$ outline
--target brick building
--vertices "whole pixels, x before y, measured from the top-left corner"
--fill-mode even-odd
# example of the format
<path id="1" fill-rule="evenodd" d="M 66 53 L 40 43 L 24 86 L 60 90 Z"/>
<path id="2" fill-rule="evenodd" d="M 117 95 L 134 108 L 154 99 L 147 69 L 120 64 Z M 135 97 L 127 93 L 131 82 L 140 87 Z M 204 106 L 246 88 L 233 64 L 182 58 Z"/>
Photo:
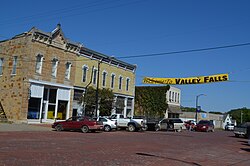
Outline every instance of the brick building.
<path id="1" fill-rule="evenodd" d="M 124 114 L 133 113 L 134 92 L 135 66 L 96 52 L 85 47 L 81 44 L 66 39 L 59 24 L 53 31 L 48 33 L 35 28 L 33 28 L 29 31 L 16 36 L 10 39 L 6 40 L 0 42 L 0 100 L 4 113 L 9 121 L 30 123 L 45 122 L 52 122 L 57 118 L 63 120 L 71 116 L 75 113 L 73 110 L 79 110 L 80 106 L 74 98 L 78 94 L 84 92 L 91 74 L 88 70 L 92 67 L 95 69 L 92 86 L 96 87 L 96 76 L 97 64 L 100 63 L 100 70 L 101 76 L 99 80 L 100 88 L 111 88 L 115 94 L 117 99 L 121 99 L 125 106 L 119 111 Z M 114 108 L 114 112 L 119 110 Z"/>

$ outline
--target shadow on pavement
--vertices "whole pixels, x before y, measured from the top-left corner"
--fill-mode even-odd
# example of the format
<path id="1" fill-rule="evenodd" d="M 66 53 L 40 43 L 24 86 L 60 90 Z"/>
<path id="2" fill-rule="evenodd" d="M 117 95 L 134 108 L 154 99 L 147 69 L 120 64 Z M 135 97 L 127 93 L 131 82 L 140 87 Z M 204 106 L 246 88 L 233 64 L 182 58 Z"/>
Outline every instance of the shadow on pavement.
<path id="1" fill-rule="evenodd" d="M 159 156 L 151 154 L 145 153 L 135 153 L 138 155 L 150 157 L 154 157 L 166 159 L 171 160 L 178 161 L 182 163 L 190 164 L 198 166 L 202 166 L 199 164 L 194 162 L 190 162 L 177 159 L 168 157 Z"/>

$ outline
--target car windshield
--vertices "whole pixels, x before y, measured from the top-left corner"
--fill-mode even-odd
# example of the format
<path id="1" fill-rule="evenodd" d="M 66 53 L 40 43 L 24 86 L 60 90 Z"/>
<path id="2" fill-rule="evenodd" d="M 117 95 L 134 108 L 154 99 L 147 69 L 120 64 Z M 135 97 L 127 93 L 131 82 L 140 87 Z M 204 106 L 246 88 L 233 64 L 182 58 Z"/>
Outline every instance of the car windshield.
<path id="1" fill-rule="evenodd" d="M 173 119 L 173 122 L 176 123 L 182 123 L 184 122 L 180 119 Z"/>
<path id="2" fill-rule="evenodd" d="M 199 121 L 198 125 L 199 124 L 209 124 L 209 121 Z"/>

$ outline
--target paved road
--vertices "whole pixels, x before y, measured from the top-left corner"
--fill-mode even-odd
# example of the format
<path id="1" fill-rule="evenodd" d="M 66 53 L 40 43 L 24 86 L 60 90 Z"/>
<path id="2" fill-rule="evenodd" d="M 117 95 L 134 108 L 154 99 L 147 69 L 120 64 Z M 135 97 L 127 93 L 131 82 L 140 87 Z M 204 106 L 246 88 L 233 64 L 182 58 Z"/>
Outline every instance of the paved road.
<path id="1" fill-rule="evenodd" d="M 180 166 L 201 165 L 232 166 L 230 165 L 243 166 L 250 166 L 250 146 L 247 145 L 247 140 L 243 138 L 235 138 L 232 132 L 218 131 L 212 133 L 190 132 L 186 131 L 178 133 L 170 132 L 135 132 L 133 133 L 124 131 L 110 132 L 85 133 L 77 132 L 56 132 L 47 127 L 45 131 L 27 131 L 5 132 L 0 132 L 0 166 L 5 165 L 31 166 L 36 165 L 46 166 L 49 165 L 58 165 L 62 166 L 66 165 L 79 166 L 83 165 L 92 166 L 159 166 Z M 39 127 L 37 126 L 28 126 L 31 127 Z"/>

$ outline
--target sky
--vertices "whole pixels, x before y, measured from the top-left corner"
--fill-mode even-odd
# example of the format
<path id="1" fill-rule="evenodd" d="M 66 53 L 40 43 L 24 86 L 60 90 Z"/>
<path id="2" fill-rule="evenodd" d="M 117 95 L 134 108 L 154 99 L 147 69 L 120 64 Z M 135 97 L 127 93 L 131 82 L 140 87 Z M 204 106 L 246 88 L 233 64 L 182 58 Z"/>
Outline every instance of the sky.
<path id="1" fill-rule="evenodd" d="M 18 34 L 28 31 L 33 27 L 35 27 L 46 32 L 50 32 L 60 23 L 65 36 L 73 41 L 82 43 L 86 47 L 109 56 L 113 56 L 123 61 L 137 65 L 136 76 L 136 86 L 149 86 L 149 84 L 143 84 L 142 79 L 146 76 L 152 77 L 175 78 L 202 76 L 225 73 L 229 73 L 229 81 L 217 83 L 188 85 L 173 85 L 181 90 L 181 105 L 187 107 L 195 107 L 196 103 L 196 96 L 202 94 L 206 94 L 199 97 L 198 103 L 203 111 L 227 112 L 233 109 L 245 107 L 250 108 L 250 44 L 242 46 L 220 49 L 172 54 L 165 54 L 157 56 L 149 56 L 136 58 L 132 56 L 174 52 L 228 46 L 249 43 L 250 41 L 250 0 L 208 0 L 204 1 L 196 0 L 84 0 L 80 1 L 52 0 L 42 0 L 44 1 L 28 0 L 23 1 L 17 0 L 1 1 L 0 12 L 0 40 L 8 39 Z"/>

